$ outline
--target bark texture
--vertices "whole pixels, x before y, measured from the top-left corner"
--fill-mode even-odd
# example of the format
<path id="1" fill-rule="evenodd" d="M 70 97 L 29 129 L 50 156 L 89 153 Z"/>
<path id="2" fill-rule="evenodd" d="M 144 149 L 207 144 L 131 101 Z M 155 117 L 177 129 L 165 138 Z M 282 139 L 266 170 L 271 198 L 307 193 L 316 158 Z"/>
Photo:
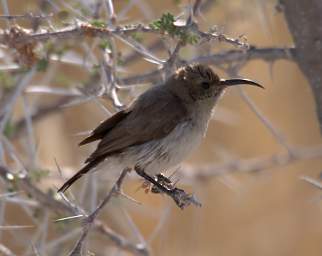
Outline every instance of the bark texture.
<path id="1" fill-rule="evenodd" d="M 296 49 L 294 58 L 309 82 L 315 97 L 316 106 L 318 121 L 319 121 L 320 131 L 322 134 L 322 0 L 280 0 L 281 3 L 284 10 L 284 14 L 294 41 Z"/>

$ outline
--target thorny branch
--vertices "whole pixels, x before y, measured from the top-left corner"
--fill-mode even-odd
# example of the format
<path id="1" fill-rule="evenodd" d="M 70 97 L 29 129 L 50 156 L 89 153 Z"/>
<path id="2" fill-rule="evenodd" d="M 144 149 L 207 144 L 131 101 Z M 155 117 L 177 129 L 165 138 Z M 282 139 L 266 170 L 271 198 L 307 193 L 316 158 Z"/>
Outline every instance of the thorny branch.
<path id="1" fill-rule="evenodd" d="M 126 175 L 130 169 L 129 168 L 125 168 L 122 172 L 112 188 L 108 193 L 104 199 L 90 215 L 86 217 L 84 226 L 83 231 L 81 236 L 77 242 L 74 248 L 69 254 L 71 256 L 82 255 L 82 254 L 84 243 L 93 224 L 96 218 L 99 213 L 108 202 L 110 201 L 112 197 L 121 193 L 121 185 Z M 146 251 L 142 253 L 147 253 L 147 251 Z M 144 248 L 144 246 L 141 247 Z"/>
<path id="2" fill-rule="evenodd" d="M 289 165 L 298 161 L 300 161 L 322 157 L 322 149 L 321 145 L 316 147 L 304 148 L 293 148 L 289 151 L 285 153 L 274 154 L 269 156 L 245 160 L 237 159 L 233 159 L 223 164 L 219 165 L 197 168 L 184 168 L 183 173 L 187 179 L 196 180 L 206 180 L 211 177 L 215 177 L 217 176 L 235 172 L 248 173 L 254 173 L 264 171 L 269 169 L 281 167 Z"/>
<path id="3" fill-rule="evenodd" d="M 114 196 L 120 193 L 121 191 L 121 186 L 124 179 L 126 175 L 130 169 L 126 168 L 122 171 L 122 172 L 120 176 L 117 180 L 112 188 L 108 193 L 104 199 L 90 215 L 86 217 L 84 226 L 83 231 L 81 236 L 77 242 L 74 248 L 69 254 L 71 256 L 82 255 L 83 248 L 84 244 L 84 242 L 98 214 L 103 208 L 111 199 Z M 146 253 L 148 252 L 144 252 L 142 253 Z"/>
<path id="4" fill-rule="evenodd" d="M 261 48 L 251 47 L 247 50 L 231 50 L 216 54 L 209 55 L 205 56 L 199 56 L 189 61 L 182 62 L 181 64 L 199 63 L 213 65 L 220 65 L 243 61 L 259 60 L 263 60 L 268 62 L 272 62 L 284 59 L 288 60 L 292 60 L 295 49 L 293 48 Z M 130 85 L 146 83 L 155 83 L 160 80 L 162 70 L 158 69 L 158 70 L 151 71 L 145 74 L 140 75 L 136 75 L 131 77 L 122 78 L 118 80 L 118 85 Z"/>
<path id="5" fill-rule="evenodd" d="M 118 26 L 114 28 L 109 28 L 95 27 L 94 25 L 86 23 L 82 23 L 72 26 L 59 30 L 51 32 L 41 32 L 35 33 L 17 26 L 13 27 L 10 30 L 0 31 L 0 43 L 15 48 L 19 46 L 35 43 L 46 41 L 52 39 L 66 39 L 75 38 L 83 36 L 104 38 L 114 36 L 128 36 L 137 33 L 150 33 L 159 34 L 161 31 L 142 24 L 123 26 Z M 225 42 L 239 47 L 248 48 L 247 44 L 237 39 L 230 38 L 226 35 L 213 32 L 204 32 L 197 29 L 197 24 L 192 23 L 192 25 L 188 24 L 186 29 L 192 29 L 204 42 L 207 41 L 217 40 L 221 42 Z"/>
<path id="6" fill-rule="evenodd" d="M 79 215 L 80 211 L 83 212 L 84 210 L 80 209 L 78 206 L 76 207 L 71 204 L 64 203 L 63 201 L 55 199 L 52 195 L 44 193 L 32 183 L 28 177 L 19 177 L 19 175 L 16 175 L 4 166 L 0 165 L 0 177 L 4 180 L 9 184 L 16 185 L 18 190 L 22 190 L 29 195 L 43 206 L 49 209 L 54 212 L 59 213 L 64 213 L 72 215 Z M 132 253 L 135 255 L 148 255 L 148 252 L 146 248 L 140 244 L 135 245 L 122 236 L 118 234 L 113 231 L 99 220 L 93 219 L 93 229 L 101 234 L 106 237 L 116 245 L 124 250 Z M 122 179 L 124 178 L 122 175 Z"/>

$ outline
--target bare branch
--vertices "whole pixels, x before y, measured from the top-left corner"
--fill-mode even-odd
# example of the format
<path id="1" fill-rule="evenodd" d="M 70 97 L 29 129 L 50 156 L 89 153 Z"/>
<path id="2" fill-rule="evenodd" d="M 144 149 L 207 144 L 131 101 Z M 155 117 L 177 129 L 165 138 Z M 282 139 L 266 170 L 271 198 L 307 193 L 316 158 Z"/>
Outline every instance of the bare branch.
<path id="1" fill-rule="evenodd" d="M 15 256 L 15 254 L 8 248 L 2 244 L 0 244 L 0 252 L 5 256 Z"/>
<path id="2" fill-rule="evenodd" d="M 235 159 L 223 164 L 215 166 L 210 166 L 202 168 L 184 168 L 183 174 L 186 178 L 194 180 L 194 179 L 198 179 L 202 180 L 217 176 L 235 172 L 249 173 L 262 171 L 274 168 L 281 167 L 294 163 L 298 161 L 306 160 L 311 159 L 318 158 L 322 156 L 322 146 L 316 146 L 318 147 L 300 148 L 293 148 L 291 151 L 291 155 L 289 152 L 285 153 L 275 154 L 269 156 L 251 159 L 247 160 L 243 160 Z"/>
<path id="3" fill-rule="evenodd" d="M 33 67 L 28 73 L 21 77 L 21 78 L 11 95 L 7 98 L 5 103 L 0 112 L 0 132 L 4 132 L 3 131 L 8 120 L 10 116 L 14 105 L 17 99 L 21 94 L 23 92 L 24 88 L 28 86 L 30 82 L 36 71 L 36 67 Z"/>
<path id="4" fill-rule="evenodd" d="M 316 187 L 321 190 L 322 190 L 322 183 L 317 180 L 310 177 L 304 176 L 305 177 L 301 177 L 301 179 L 307 182 L 315 187 Z"/>
<path id="5" fill-rule="evenodd" d="M 10 20 L 21 19 L 26 19 L 31 20 L 38 19 L 47 19 L 53 16 L 53 14 L 45 15 L 39 15 L 31 13 L 25 13 L 27 14 L 17 15 L 0 15 L 0 19 L 6 19 Z"/>
<path id="6" fill-rule="evenodd" d="M 286 140 L 279 130 L 277 130 L 268 118 L 260 111 L 256 105 L 247 94 L 243 89 L 243 88 L 240 87 L 238 88 L 241 96 L 246 103 L 249 107 L 255 114 L 257 117 L 264 125 L 270 132 L 275 138 L 277 142 L 285 148 L 290 154 L 292 153 L 292 149 L 291 148 L 286 141 Z"/>
<path id="7" fill-rule="evenodd" d="M 112 188 L 101 203 L 98 206 L 85 220 L 85 226 L 84 226 L 82 234 L 80 238 L 77 242 L 74 248 L 69 254 L 71 256 L 82 255 L 82 249 L 83 247 L 89 232 L 96 218 L 99 213 L 103 208 L 111 199 L 113 196 L 117 195 L 121 188 L 121 185 L 126 175 L 130 170 L 129 168 L 125 168 L 120 175 L 118 179 Z"/>
<path id="8" fill-rule="evenodd" d="M 195 63 L 199 63 L 211 65 L 221 65 L 240 61 L 261 60 L 270 62 L 279 60 L 284 59 L 292 59 L 295 49 L 291 48 L 262 48 L 250 47 L 249 50 L 231 50 L 221 53 L 204 56 L 197 57 L 187 62 L 186 64 Z M 141 75 L 137 75 L 120 79 L 119 78 L 118 84 L 123 85 L 132 85 L 146 83 L 155 83 L 161 80 L 161 70 L 155 70 Z"/>
<path id="9" fill-rule="evenodd" d="M 76 214 L 73 208 L 62 202 L 55 199 L 50 195 L 43 192 L 39 189 L 35 187 L 27 177 L 23 178 L 16 177 L 5 167 L 0 164 L 0 175 L 6 182 L 10 183 L 15 182 L 18 188 L 24 191 L 37 201 L 44 207 L 50 208 L 53 212 L 64 212 L 70 214 Z M 106 237 L 112 241 L 117 247 L 121 248 L 126 251 L 130 252 L 136 255 L 148 255 L 147 249 L 140 244 L 134 244 L 132 243 L 122 236 L 116 233 L 109 228 L 99 220 L 94 220 L 93 225 L 93 229 Z M 11 177 L 15 177 L 13 180 Z"/>

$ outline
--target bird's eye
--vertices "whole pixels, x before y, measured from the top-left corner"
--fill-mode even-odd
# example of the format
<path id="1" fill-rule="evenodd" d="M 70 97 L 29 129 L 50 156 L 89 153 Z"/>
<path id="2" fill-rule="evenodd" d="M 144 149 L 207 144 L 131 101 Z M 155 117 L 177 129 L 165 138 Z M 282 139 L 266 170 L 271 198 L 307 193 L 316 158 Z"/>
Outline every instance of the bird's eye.
<path id="1" fill-rule="evenodd" d="M 210 85 L 210 83 L 208 82 L 202 82 L 201 85 L 203 89 L 209 89 Z"/>

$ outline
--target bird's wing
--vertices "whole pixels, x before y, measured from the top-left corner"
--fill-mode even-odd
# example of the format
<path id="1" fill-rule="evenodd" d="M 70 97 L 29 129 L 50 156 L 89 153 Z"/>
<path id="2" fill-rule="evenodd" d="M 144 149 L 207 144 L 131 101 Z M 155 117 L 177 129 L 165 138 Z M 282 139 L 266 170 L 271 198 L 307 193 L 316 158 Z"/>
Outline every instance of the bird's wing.
<path id="1" fill-rule="evenodd" d="M 93 153 L 86 161 L 86 165 L 72 177 L 64 183 L 62 187 L 57 191 L 63 192 L 67 189 L 77 180 L 96 166 L 108 156 L 122 151 L 126 148 L 134 145 L 138 145 L 152 140 L 159 139 L 165 136 L 175 128 L 177 124 L 188 119 L 187 111 L 181 100 L 168 91 L 155 87 L 140 96 L 128 109 L 117 113 L 102 123 L 93 131 L 91 135 L 80 143 L 82 145 L 97 140 L 101 140 Z"/>
<path id="2" fill-rule="evenodd" d="M 121 152 L 126 148 L 135 145 L 139 145 L 152 140 L 159 139 L 165 136 L 174 129 L 177 124 L 183 121 L 188 117 L 186 108 L 178 97 L 166 90 L 162 90 L 160 87 L 155 87 L 140 96 L 128 110 L 119 117 L 113 117 L 115 121 L 108 122 L 110 119 L 101 124 L 96 130 L 97 136 L 92 135 L 95 139 L 99 137 L 101 140 L 93 154 L 85 162 L 91 162 L 105 157 L 115 153 Z"/>
<path id="3" fill-rule="evenodd" d="M 94 141 L 102 139 L 107 133 L 111 130 L 128 115 L 130 111 L 128 110 L 123 110 L 118 112 L 106 120 L 102 122 L 99 126 L 92 131 L 90 136 L 89 136 L 79 143 L 79 145 L 82 145 L 90 143 Z"/>

